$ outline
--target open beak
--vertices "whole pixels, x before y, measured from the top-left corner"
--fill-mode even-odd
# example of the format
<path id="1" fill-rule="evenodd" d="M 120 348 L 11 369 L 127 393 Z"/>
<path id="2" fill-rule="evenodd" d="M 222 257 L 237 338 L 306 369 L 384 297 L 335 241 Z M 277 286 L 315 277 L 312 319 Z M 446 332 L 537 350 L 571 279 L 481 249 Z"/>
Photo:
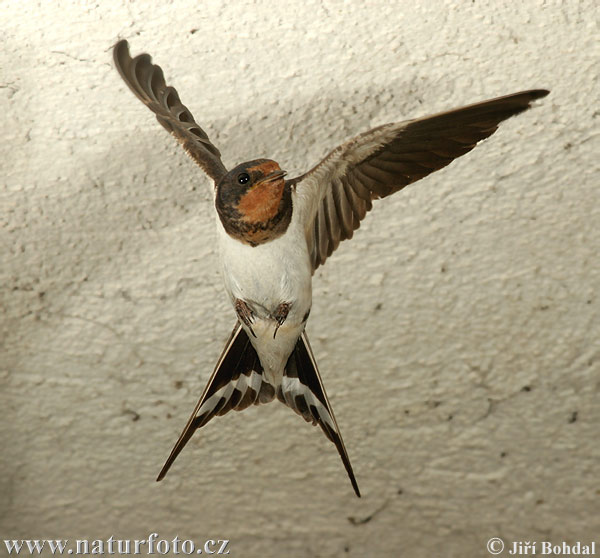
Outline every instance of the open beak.
<path id="1" fill-rule="evenodd" d="M 280 170 L 279 171 L 275 171 L 269 174 L 259 181 L 258 183 L 271 182 L 278 180 L 284 177 L 287 173 L 286 171 Z"/>

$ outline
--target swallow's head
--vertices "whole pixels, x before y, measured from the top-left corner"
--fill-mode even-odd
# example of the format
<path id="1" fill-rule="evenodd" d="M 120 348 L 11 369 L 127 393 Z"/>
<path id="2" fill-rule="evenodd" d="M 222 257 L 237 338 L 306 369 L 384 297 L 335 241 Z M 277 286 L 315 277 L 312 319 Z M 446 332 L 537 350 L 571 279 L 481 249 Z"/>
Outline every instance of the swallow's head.
<path id="1" fill-rule="evenodd" d="M 224 176 L 216 186 L 216 207 L 222 223 L 229 234 L 241 241 L 254 246 L 272 240 L 284 233 L 291 219 L 291 190 L 284 180 L 286 172 L 282 170 L 277 162 L 266 159 L 259 159 L 238 165 Z"/>
<path id="2" fill-rule="evenodd" d="M 239 191 L 242 195 L 263 183 L 268 183 L 274 185 L 280 184 L 286 173 L 282 171 L 278 163 L 274 161 L 266 159 L 259 159 L 238 165 L 225 176 L 222 181 L 227 183 L 227 187 Z"/>

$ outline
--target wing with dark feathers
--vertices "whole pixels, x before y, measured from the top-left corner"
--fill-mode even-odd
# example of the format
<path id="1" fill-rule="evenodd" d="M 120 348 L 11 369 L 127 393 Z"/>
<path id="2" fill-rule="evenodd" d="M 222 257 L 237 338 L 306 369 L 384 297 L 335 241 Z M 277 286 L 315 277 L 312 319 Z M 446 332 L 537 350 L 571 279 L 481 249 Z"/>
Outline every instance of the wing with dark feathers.
<path id="1" fill-rule="evenodd" d="M 204 131 L 195 121 L 189 110 L 181 103 L 177 91 L 172 87 L 166 85 L 162 70 L 159 66 L 153 64 L 150 55 L 144 53 L 133 58 L 130 56 L 128 42 L 122 39 L 114 47 L 113 52 L 115 65 L 120 75 L 132 91 L 148 108 L 154 112 L 159 123 L 176 138 L 190 156 L 216 183 L 227 171 L 222 162 L 219 150 L 213 145 Z"/>
<path id="2" fill-rule="evenodd" d="M 278 390 L 277 398 L 313 425 L 319 425 L 329 440 L 333 442 L 337 449 L 356 495 L 360 498 L 360 493 L 343 440 L 319 373 L 306 333 L 303 332 L 287 362 L 281 386 Z"/>
<path id="3" fill-rule="evenodd" d="M 389 195 L 443 167 L 473 149 L 477 143 L 494 133 L 500 122 L 529 108 L 532 101 L 547 96 L 548 90 L 530 90 L 494 99 L 414 120 L 384 125 L 357 136 L 335 149 L 310 171 L 288 182 L 295 186 L 295 210 L 300 211 L 305 224 L 313 271 L 325 262 L 342 240 L 349 239 L 372 206 L 372 201 Z"/>
<path id="4" fill-rule="evenodd" d="M 197 429 L 201 428 L 215 416 L 221 416 L 232 410 L 240 411 L 254 404 L 266 403 L 273 400 L 275 396 L 274 388 L 269 384 L 263 381 L 263 370 L 257 354 L 241 324 L 237 322 L 209 381 L 192 414 L 158 476 L 157 481 L 162 480 L 176 458 Z"/>

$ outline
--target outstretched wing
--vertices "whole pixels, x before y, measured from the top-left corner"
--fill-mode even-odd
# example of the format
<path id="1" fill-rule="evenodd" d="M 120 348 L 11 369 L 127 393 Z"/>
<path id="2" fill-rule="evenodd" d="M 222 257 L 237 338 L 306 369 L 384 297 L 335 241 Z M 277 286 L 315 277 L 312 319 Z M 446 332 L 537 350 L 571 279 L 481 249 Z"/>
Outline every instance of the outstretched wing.
<path id="1" fill-rule="evenodd" d="M 192 158 L 216 183 L 227 171 L 222 162 L 220 152 L 210 141 L 207 135 L 195 121 L 191 113 L 181 102 L 176 90 L 172 87 L 166 85 L 161 67 L 153 64 L 150 55 L 146 54 L 139 55 L 134 58 L 130 57 L 128 42 L 122 39 L 114 47 L 113 54 L 116 67 L 124 81 L 138 98 L 155 113 L 157 119 L 162 126 L 174 136 Z"/>
<path id="2" fill-rule="evenodd" d="M 271 385 L 263 381 L 263 369 L 258 356 L 246 333 L 238 321 L 235 326 L 211 377 L 208 382 L 205 389 L 187 423 L 158 476 L 157 481 L 162 480 L 177 457 L 196 430 L 208 423 L 213 417 L 223 415 L 232 410 L 240 411 L 254 404 L 267 403 L 275 398 L 275 390 Z"/>
<path id="3" fill-rule="evenodd" d="M 532 90 L 505 96 L 419 119 L 384 125 L 362 134 L 339 146 L 309 172 L 289 181 L 296 189 L 295 210 L 299 211 L 305 224 L 313 271 L 326 261 L 342 240 L 349 239 L 372 206 L 372 201 L 389 195 L 441 168 L 473 149 L 477 143 L 494 133 L 500 122 L 529 108 L 531 102 L 549 94 L 548 90 Z"/>

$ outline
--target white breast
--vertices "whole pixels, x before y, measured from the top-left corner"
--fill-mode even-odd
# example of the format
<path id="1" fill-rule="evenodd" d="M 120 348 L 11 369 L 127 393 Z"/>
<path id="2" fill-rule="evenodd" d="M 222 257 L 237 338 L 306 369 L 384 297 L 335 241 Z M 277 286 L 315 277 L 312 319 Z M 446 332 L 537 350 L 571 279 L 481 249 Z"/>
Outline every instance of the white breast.
<path id="1" fill-rule="evenodd" d="M 301 306 L 310 305 L 311 271 L 306 241 L 303 234 L 298 234 L 298 227 L 293 228 L 293 221 L 284 235 L 270 242 L 253 247 L 232 238 L 226 233 L 219 219 L 217 225 L 219 233 L 220 252 L 223 276 L 226 288 L 232 300 L 238 298 L 250 304 L 258 315 L 273 314 L 281 302 L 298 302 Z"/>
<path id="2" fill-rule="evenodd" d="M 257 337 L 249 335 L 265 369 L 265 376 L 277 385 L 286 362 L 304 326 L 303 319 L 310 309 L 312 300 L 311 281 L 312 275 L 308 251 L 303 226 L 294 215 L 286 233 L 275 240 L 253 247 L 232 238 L 226 233 L 218 217 L 217 222 L 223 280 L 232 303 L 238 298 L 247 303 L 257 319 L 252 327 Z M 273 316 L 282 302 L 292 303 L 285 323 L 279 329 L 274 340 L 273 336 L 276 325 Z"/>

